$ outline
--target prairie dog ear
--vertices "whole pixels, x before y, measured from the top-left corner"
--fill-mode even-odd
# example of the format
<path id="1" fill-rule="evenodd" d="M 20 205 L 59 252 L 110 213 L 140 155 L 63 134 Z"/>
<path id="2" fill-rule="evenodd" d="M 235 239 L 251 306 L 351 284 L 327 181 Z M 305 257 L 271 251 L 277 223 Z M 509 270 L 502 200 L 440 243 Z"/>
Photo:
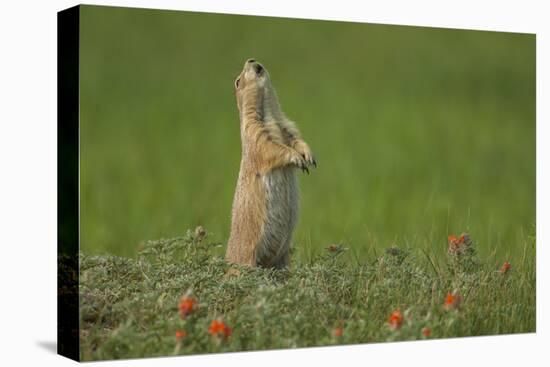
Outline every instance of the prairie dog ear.
<path id="1" fill-rule="evenodd" d="M 240 84 L 241 79 L 240 75 L 235 79 L 234 83 L 235 89 L 238 89 Z"/>

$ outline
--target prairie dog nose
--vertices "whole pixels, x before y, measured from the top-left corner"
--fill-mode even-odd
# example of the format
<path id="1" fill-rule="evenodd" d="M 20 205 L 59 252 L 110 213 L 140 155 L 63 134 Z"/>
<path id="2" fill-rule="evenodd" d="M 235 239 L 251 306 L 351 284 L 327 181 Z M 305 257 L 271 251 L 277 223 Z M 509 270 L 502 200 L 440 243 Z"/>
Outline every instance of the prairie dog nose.
<path id="1" fill-rule="evenodd" d="M 245 62 L 249 63 L 253 63 L 257 61 L 254 59 L 249 59 Z"/>

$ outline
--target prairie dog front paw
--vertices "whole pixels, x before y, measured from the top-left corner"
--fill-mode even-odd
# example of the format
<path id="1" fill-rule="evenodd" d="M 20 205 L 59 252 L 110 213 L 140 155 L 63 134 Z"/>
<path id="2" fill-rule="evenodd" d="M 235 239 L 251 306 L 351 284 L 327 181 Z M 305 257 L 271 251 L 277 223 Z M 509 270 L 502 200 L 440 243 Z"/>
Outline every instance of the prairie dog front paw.
<path id="1" fill-rule="evenodd" d="M 311 150 L 307 143 L 306 143 L 302 141 L 299 141 L 295 143 L 294 148 L 304 159 L 308 165 L 316 167 L 317 163 L 312 151 Z"/>
<path id="2" fill-rule="evenodd" d="M 309 174 L 309 172 L 308 167 L 307 169 L 308 164 L 304 157 L 299 153 L 295 151 L 290 158 L 290 163 L 301 169 Z"/>

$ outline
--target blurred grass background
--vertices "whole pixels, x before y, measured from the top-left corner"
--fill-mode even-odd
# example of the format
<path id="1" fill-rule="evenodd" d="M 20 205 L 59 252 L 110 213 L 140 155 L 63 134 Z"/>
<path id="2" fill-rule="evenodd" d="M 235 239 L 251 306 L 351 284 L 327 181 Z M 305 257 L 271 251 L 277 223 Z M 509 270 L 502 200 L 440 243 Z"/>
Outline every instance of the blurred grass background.
<path id="1" fill-rule="evenodd" d="M 247 58 L 254 57 L 268 68 L 286 114 L 296 122 L 318 159 L 319 167 L 308 176 L 300 175 L 301 213 L 295 236 L 295 253 L 306 260 L 331 243 L 344 243 L 358 258 L 391 245 L 412 246 L 445 252 L 448 234 L 469 231 L 483 254 L 496 253 L 512 260 L 522 255 L 525 238 L 535 227 L 535 35 L 195 13 L 107 7 L 83 6 L 81 12 L 81 250 L 91 254 L 110 253 L 132 257 L 143 240 L 182 235 L 188 229 L 202 224 L 224 245 L 228 237 L 231 206 L 240 163 L 239 121 L 232 84 Z"/>

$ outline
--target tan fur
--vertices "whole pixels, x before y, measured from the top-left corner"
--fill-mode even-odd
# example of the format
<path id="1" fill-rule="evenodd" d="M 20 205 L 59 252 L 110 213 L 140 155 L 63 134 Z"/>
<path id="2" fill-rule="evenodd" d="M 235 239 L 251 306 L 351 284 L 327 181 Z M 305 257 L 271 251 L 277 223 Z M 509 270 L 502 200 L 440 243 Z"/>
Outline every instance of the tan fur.
<path id="1" fill-rule="evenodd" d="M 272 86 L 267 70 L 260 64 L 253 60 L 247 60 L 241 73 L 235 83 L 237 103 L 239 111 L 242 148 L 242 156 L 238 180 L 233 203 L 231 231 L 226 254 L 227 261 L 244 265 L 283 268 L 289 265 L 292 234 L 297 221 L 299 196 L 295 169 L 299 168 L 308 172 L 308 167 L 317 165 L 308 145 L 301 139 L 300 134 L 294 123 L 287 118 L 282 111 L 275 91 Z"/>

